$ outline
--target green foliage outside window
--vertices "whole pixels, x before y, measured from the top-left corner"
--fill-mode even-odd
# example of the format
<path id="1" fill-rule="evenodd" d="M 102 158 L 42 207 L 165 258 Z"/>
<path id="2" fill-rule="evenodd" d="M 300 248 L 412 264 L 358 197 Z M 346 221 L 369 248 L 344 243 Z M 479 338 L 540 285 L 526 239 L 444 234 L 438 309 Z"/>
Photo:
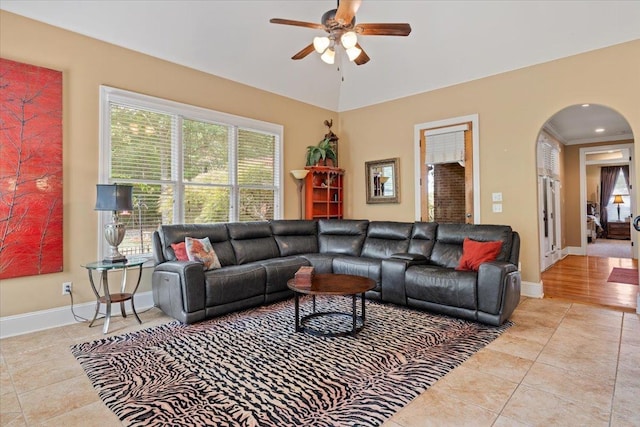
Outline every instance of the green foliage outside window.
<path id="1" fill-rule="evenodd" d="M 177 116 L 115 104 L 111 104 L 111 163 L 110 178 L 112 182 L 133 184 L 135 211 L 123 214 L 121 218 L 127 225 L 127 234 L 120 250 L 124 253 L 148 253 L 152 233 L 159 225 L 179 222 L 190 223 L 267 220 L 274 218 L 277 177 L 276 136 L 269 134 L 235 127 L 228 125 L 181 118 Z M 179 137 L 182 141 L 181 164 L 179 168 L 176 149 Z M 177 210 L 175 204 L 179 189 L 182 196 L 182 206 Z M 177 212 L 181 212 L 181 217 L 176 218 Z"/>

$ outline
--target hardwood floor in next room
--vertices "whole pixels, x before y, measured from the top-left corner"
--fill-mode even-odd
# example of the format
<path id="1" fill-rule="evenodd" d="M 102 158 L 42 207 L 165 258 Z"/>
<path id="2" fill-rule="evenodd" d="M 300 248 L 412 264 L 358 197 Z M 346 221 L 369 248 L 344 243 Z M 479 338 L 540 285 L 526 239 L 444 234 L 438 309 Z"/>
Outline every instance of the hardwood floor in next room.
<path id="1" fill-rule="evenodd" d="M 607 282 L 609 275 L 614 267 L 638 269 L 638 260 L 627 258 L 613 258 L 569 255 L 541 274 L 545 298 L 565 299 L 569 301 L 600 305 L 629 312 L 635 312 L 637 305 L 637 298 L 638 286 L 629 284 Z"/>

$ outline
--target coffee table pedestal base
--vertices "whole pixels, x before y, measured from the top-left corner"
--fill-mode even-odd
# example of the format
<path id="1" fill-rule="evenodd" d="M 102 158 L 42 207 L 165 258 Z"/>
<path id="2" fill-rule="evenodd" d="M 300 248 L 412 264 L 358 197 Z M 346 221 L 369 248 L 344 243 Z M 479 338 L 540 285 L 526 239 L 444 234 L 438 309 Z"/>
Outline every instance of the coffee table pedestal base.
<path id="1" fill-rule="evenodd" d="M 365 314 L 365 293 L 361 293 L 361 316 L 357 312 L 357 294 L 351 295 L 352 299 L 352 313 L 333 311 L 316 311 L 316 302 L 315 295 L 312 296 L 313 304 L 313 313 L 300 318 L 299 293 L 295 293 L 295 328 L 296 332 L 303 332 L 318 336 L 330 337 L 355 336 L 364 326 L 366 317 Z M 352 328 L 349 330 L 334 332 L 318 330 L 305 325 L 308 321 L 321 317 L 349 317 L 352 321 Z"/>

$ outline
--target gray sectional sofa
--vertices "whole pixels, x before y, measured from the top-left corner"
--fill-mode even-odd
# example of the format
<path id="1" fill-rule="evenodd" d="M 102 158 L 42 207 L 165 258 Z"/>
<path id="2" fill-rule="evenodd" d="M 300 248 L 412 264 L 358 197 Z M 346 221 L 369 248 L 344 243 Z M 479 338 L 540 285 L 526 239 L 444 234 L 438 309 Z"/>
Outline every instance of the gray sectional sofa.
<path id="1" fill-rule="evenodd" d="M 191 323 L 223 314 L 288 298 L 293 295 L 286 284 L 301 266 L 313 266 L 317 273 L 334 273 L 366 276 L 376 281 L 376 287 L 367 293 L 367 298 L 426 310 L 498 326 L 508 319 L 519 302 L 521 280 L 518 265 L 520 236 L 508 226 L 498 225 L 444 224 L 418 222 L 414 223 L 358 220 L 275 220 L 268 222 L 162 225 L 153 235 L 153 246 L 155 266 L 152 278 L 154 303 L 167 314 L 184 323 Z M 221 269 L 204 271 L 201 263 L 193 261 L 178 261 L 170 244 L 184 241 L 186 237 L 209 238 L 221 264 Z M 463 242 L 466 237 L 476 241 L 502 241 L 502 247 L 496 261 L 482 263 L 477 271 L 460 271 L 455 269 L 462 255 Z"/>

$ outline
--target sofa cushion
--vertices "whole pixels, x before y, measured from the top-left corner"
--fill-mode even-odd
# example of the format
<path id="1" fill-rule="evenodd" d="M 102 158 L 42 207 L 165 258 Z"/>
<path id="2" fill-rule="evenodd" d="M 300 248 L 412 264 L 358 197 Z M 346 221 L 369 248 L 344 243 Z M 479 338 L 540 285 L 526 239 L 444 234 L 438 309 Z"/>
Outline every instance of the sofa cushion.
<path id="1" fill-rule="evenodd" d="M 210 242 L 208 237 L 200 239 L 189 237 L 185 237 L 185 245 L 188 258 L 191 261 L 202 262 L 204 270 L 211 270 L 221 268 L 220 262 Z"/>
<path id="2" fill-rule="evenodd" d="M 408 252 L 411 253 L 424 255 L 428 259 L 430 258 L 435 242 L 438 224 L 433 222 L 416 222 L 413 226 Z"/>
<path id="3" fill-rule="evenodd" d="M 412 266 L 407 270 L 405 278 L 406 290 L 406 297 L 410 298 L 448 306 L 464 308 L 473 310 L 477 310 L 477 273 L 469 271 L 457 271 L 452 269 L 433 266 Z"/>
<path id="4" fill-rule="evenodd" d="M 314 268 L 315 274 L 324 274 L 333 273 L 333 260 L 336 256 L 332 254 L 311 253 L 307 254 L 299 255 L 306 259 Z"/>
<path id="5" fill-rule="evenodd" d="M 320 253 L 329 253 L 356 256 L 360 255 L 365 238 L 368 224 L 368 220 L 348 220 L 322 219 L 318 221 L 318 244 Z"/>
<path id="6" fill-rule="evenodd" d="M 463 243 L 463 253 L 456 270 L 463 270 L 478 271 L 480 264 L 487 262 L 494 261 L 500 253 L 503 242 L 499 241 L 481 242 L 477 242 L 466 237 Z"/>
<path id="7" fill-rule="evenodd" d="M 173 250 L 170 244 L 184 242 L 186 237 L 201 238 L 208 237 L 215 251 L 222 266 L 233 265 L 236 263 L 235 255 L 229 239 L 227 224 L 223 223 L 218 223 L 214 224 L 184 224 L 162 225 L 158 226 L 158 234 L 160 238 L 163 255 L 167 261 L 174 261 L 177 259 Z"/>
<path id="8" fill-rule="evenodd" d="M 280 255 L 277 245 L 272 235 L 270 226 L 268 222 L 241 222 L 227 224 L 237 264 L 246 264 L 251 262 L 273 258 L 278 258 Z"/>
<path id="9" fill-rule="evenodd" d="M 247 264 L 249 265 L 230 266 L 216 270 L 212 270 L 205 272 L 205 307 L 211 307 L 251 298 L 258 296 L 262 297 L 261 301 L 264 301 L 266 274 L 264 267 L 258 264 Z"/>
<path id="10" fill-rule="evenodd" d="M 297 270 L 301 267 L 310 265 L 309 261 L 302 257 L 292 256 L 289 257 L 265 260 L 258 262 L 266 269 L 266 287 L 265 291 L 267 296 L 267 301 L 269 301 L 268 295 L 288 290 L 287 281 L 293 278 Z"/>
<path id="11" fill-rule="evenodd" d="M 373 279 L 376 283 L 374 291 L 380 292 L 381 288 L 381 266 L 382 260 L 378 259 L 361 257 L 346 256 L 338 255 L 333 259 L 333 273 L 338 274 L 346 274 L 367 277 Z"/>
<path id="12" fill-rule="evenodd" d="M 366 237 L 361 254 L 362 257 L 384 259 L 395 253 L 406 253 L 409 247 L 409 239 L 411 235 L 413 224 L 408 223 L 385 221 L 375 221 L 369 223 Z"/>
<path id="13" fill-rule="evenodd" d="M 499 261 L 507 261 L 511 252 L 512 244 L 512 230 L 510 226 L 496 225 L 472 224 L 439 224 L 436 231 L 437 238 L 432 251 L 430 259 L 431 263 L 435 265 L 454 269 L 459 265 L 459 261 L 462 255 L 462 246 L 465 238 L 469 238 L 473 240 L 482 242 L 491 241 L 503 241 L 501 250 L 496 260 Z"/>
<path id="14" fill-rule="evenodd" d="M 178 243 L 173 243 L 170 245 L 174 252 L 175 256 L 178 261 L 187 261 L 189 260 L 188 255 L 186 249 L 186 244 L 185 242 L 182 242 Z"/>
<path id="15" fill-rule="evenodd" d="M 279 250 L 281 256 L 287 256 L 318 252 L 317 225 L 316 221 L 308 220 L 275 220 L 270 222 L 271 230 Z"/>

